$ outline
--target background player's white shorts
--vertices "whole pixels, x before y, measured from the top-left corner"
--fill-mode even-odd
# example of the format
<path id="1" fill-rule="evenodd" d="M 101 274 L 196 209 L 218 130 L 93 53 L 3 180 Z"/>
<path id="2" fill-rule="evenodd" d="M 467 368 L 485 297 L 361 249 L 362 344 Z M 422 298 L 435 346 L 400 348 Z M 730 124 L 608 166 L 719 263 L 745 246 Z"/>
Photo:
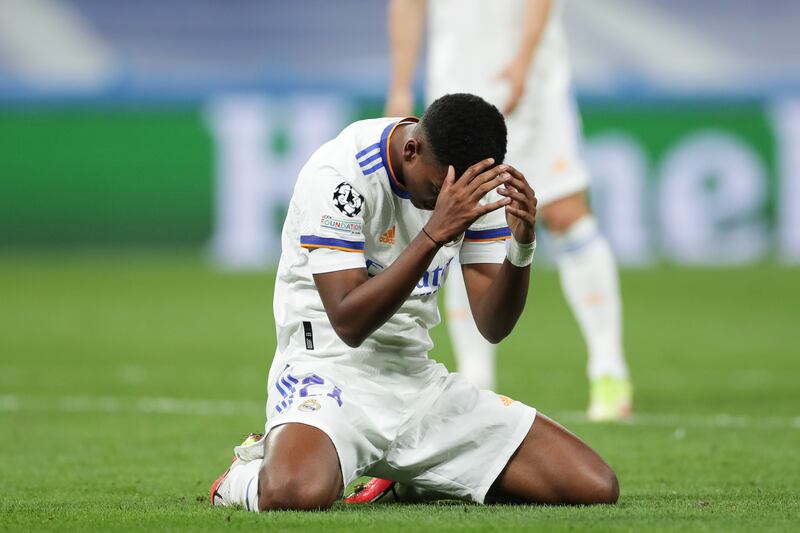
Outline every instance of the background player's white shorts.
<path id="1" fill-rule="evenodd" d="M 345 486 L 362 475 L 384 478 L 483 504 L 487 492 L 531 428 L 537 413 L 533 408 L 486 390 L 480 390 L 457 373 L 451 373 L 441 364 L 426 359 L 416 370 L 393 373 L 369 367 L 363 368 L 333 364 L 321 359 L 289 363 L 281 370 L 271 372 L 265 436 L 273 428 L 286 423 L 303 423 L 320 429 L 330 437 L 338 453 Z M 250 460 L 263 457 L 263 445 L 236 448 L 239 458 Z"/>
<path id="2" fill-rule="evenodd" d="M 533 188 L 541 206 L 586 189 L 589 183 L 587 170 L 580 155 L 581 135 L 580 119 L 571 93 L 567 90 L 553 90 L 534 95 L 521 101 L 518 109 L 507 118 L 508 136 L 507 162 L 522 171 Z"/>

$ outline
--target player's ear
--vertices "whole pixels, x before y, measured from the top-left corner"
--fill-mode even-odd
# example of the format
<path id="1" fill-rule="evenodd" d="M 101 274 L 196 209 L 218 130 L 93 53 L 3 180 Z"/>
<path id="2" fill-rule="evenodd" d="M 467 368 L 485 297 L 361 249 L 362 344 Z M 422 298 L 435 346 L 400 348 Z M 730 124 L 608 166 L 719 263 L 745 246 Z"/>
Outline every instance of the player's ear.
<path id="1" fill-rule="evenodd" d="M 409 138 L 406 142 L 403 149 L 403 159 L 406 161 L 411 161 L 415 157 L 419 157 L 419 141 L 413 138 Z"/>

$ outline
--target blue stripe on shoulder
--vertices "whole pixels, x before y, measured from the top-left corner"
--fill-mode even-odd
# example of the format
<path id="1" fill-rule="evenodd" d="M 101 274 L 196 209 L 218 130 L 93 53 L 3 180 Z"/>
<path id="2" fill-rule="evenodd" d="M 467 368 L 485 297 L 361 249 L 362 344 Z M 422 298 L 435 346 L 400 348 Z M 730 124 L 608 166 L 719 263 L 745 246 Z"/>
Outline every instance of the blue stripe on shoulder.
<path id="1" fill-rule="evenodd" d="M 378 148 L 382 145 L 378 142 L 367 147 L 356 154 L 356 159 L 358 159 L 370 152 Z"/>
<path id="2" fill-rule="evenodd" d="M 376 152 L 375 154 L 361 161 L 359 161 L 359 167 L 360 165 L 363 169 L 364 168 L 369 165 L 369 163 L 381 158 L 381 156 L 380 152 Z"/>
<path id="3" fill-rule="evenodd" d="M 363 170 L 363 173 L 365 176 L 373 173 L 384 168 L 383 160 L 379 162 L 379 163 L 369 168 Z"/>

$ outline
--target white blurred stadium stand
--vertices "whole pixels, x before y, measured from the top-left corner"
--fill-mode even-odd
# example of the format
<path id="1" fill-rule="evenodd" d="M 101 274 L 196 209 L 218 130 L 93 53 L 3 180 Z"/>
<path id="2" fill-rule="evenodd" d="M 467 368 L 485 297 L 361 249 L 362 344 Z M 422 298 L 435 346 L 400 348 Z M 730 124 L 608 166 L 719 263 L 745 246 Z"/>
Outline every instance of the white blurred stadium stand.
<path id="1" fill-rule="evenodd" d="M 301 1 L 251 0 L 0 0 L 0 98 L 8 100 L 58 96 L 199 99 L 221 90 L 254 89 L 279 92 L 301 88 L 340 91 L 359 96 L 381 97 L 388 73 L 385 31 L 385 2 L 373 0 L 305 0 Z M 789 0 L 754 2 L 747 0 L 574 0 L 567 2 L 566 19 L 578 93 L 586 95 L 635 97 L 701 95 L 760 96 L 800 88 L 800 38 L 795 28 L 800 17 L 800 2 Z"/>

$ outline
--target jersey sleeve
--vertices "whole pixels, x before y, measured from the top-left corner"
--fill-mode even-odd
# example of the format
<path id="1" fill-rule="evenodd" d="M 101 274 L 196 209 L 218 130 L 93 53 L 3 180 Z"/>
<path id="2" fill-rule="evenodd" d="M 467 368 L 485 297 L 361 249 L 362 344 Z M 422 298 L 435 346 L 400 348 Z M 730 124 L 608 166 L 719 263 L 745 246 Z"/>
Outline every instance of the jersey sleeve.
<path id="1" fill-rule="evenodd" d="M 505 210 L 501 208 L 485 215 L 480 218 L 467 229 L 464 235 L 464 240 L 459 255 L 459 262 L 463 265 L 481 263 L 502 263 L 506 256 L 506 240 L 511 237 L 511 232 L 507 225 Z M 501 198 L 494 190 L 482 199 L 481 203 L 495 202 Z"/>
<path id="2" fill-rule="evenodd" d="M 299 246 L 309 251 L 309 262 L 311 273 L 316 274 L 365 267 L 364 250 L 364 218 L 367 207 L 365 198 L 354 186 L 338 173 L 329 171 L 313 177 L 312 183 L 306 190 L 305 198 L 301 199 L 304 213 Z"/>

